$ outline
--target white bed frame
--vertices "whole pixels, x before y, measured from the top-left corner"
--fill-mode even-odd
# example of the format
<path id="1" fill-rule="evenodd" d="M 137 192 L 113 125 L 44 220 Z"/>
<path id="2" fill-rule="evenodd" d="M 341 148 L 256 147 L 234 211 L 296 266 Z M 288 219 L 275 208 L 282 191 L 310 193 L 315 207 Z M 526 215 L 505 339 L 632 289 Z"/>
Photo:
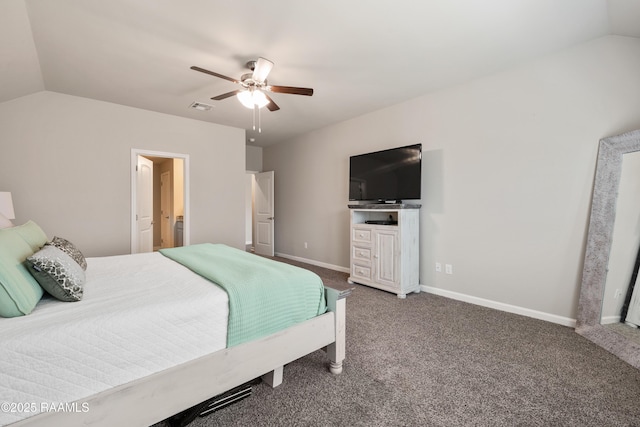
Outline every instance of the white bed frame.
<path id="1" fill-rule="evenodd" d="M 345 354 L 346 297 L 351 293 L 352 288 L 341 290 L 325 287 L 325 293 L 328 309 L 326 313 L 264 338 L 219 351 L 78 401 L 73 407 L 79 408 L 74 412 L 52 412 L 42 413 L 9 425 L 13 427 L 30 426 L 64 427 L 85 425 L 110 427 L 119 425 L 147 427 L 240 385 L 262 376 L 263 381 L 274 387 L 282 383 L 284 365 L 324 347 L 330 361 L 329 371 L 340 375 Z M 88 404 L 86 413 L 82 410 Z"/>

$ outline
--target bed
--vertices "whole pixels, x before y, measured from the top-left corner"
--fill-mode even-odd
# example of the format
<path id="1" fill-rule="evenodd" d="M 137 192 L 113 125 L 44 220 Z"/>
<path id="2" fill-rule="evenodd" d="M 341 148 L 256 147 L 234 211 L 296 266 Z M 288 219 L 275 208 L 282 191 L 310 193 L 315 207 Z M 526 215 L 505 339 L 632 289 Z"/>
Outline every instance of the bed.
<path id="1" fill-rule="evenodd" d="M 263 313 L 245 321 L 234 315 L 242 304 L 252 312 L 276 305 L 298 291 L 305 277 L 313 282 L 313 273 L 222 245 L 204 244 L 173 251 L 86 259 L 86 276 L 81 301 L 64 303 L 44 292 L 29 314 L 0 319 L 0 405 L 0 425 L 23 426 L 118 425 L 149 426 L 258 377 L 274 387 L 283 382 L 283 365 L 319 349 L 326 349 L 330 372 L 340 374 L 345 356 L 345 297 L 351 292 L 312 284 L 304 301 L 291 299 L 278 314 Z M 206 261 L 216 253 L 250 262 L 252 267 L 236 268 L 225 258 L 218 264 L 229 264 L 227 276 L 238 277 L 251 273 L 265 286 L 271 280 L 270 267 L 285 267 L 284 276 L 296 277 L 298 285 L 281 295 L 260 295 L 257 302 L 243 301 L 248 297 L 235 295 L 238 291 L 206 279 L 211 262 Z M 11 231 L 0 230 L 0 257 L 9 258 L 7 244 L 17 244 L 16 233 L 28 244 L 32 259 L 42 245 L 43 234 L 31 226 Z M 201 254 L 202 258 L 193 265 L 184 264 L 180 258 L 192 252 Z M 0 285 L 7 282 L 7 265 L 0 263 Z M 23 270 L 26 261 L 16 267 Z M 305 313 L 299 306 L 310 307 Z M 7 299 L 0 288 L 0 298 Z M 320 293 L 318 300 L 310 295 Z"/>

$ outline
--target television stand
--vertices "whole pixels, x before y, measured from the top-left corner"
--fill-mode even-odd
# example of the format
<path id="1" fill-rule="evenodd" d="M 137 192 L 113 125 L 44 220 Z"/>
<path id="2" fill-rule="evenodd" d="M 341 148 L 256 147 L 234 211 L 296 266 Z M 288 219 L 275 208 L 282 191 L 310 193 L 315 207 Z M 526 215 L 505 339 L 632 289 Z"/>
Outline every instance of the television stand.
<path id="1" fill-rule="evenodd" d="M 350 272 L 349 283 L 357 283 L 394 293 L 400 298 L 405 298 L 408 293 L 420 291 L 419 276 L 419 210 L 422 205 L 384 204 L 374 204 L 370 205 L 349 205 L 351 221 L 350 252 Z"/>

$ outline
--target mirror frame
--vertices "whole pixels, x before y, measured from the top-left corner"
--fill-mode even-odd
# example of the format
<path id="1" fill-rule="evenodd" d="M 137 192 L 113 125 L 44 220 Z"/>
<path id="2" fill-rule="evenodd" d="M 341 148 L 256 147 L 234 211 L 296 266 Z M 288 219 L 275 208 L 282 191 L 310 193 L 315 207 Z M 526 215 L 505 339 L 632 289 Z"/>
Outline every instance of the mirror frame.
<path id="1" fill-rule="evenodd" d="M 594 185 L 582 280 L 575 331 L 636 368 L 640 370 L 640 345 L 631 341 L 601 324 L 601 313 L 616 212 L 618 190 L 622 169 L 623 154 L 640 151 L 640 129 L 620 135 L 606 138 L 600 140 Z"/>

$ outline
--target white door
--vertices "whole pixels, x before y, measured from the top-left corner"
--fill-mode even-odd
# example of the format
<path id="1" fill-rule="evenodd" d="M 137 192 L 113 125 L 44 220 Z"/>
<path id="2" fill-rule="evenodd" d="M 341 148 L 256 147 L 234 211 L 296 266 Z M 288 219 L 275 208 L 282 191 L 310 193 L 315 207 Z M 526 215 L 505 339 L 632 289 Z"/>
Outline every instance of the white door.
<path id="1" fill-rule="evenodd" d="M 255 174 L 255 192 L 254 196 L 255 204 L 255 219 L 254 226 L 255 236 L 254 247 L 255 253 L 262 255 L 270 256 L 274 256 L 274 171 Z"/>
<path id="2" fill-rule="evenodd" d="M 137 253 L 153 252 L 153 161 L 138 155 L 136 172 L 137 182 L 136 194 L 137 196 L 136 205 L 137 209 L 136 216 L 137 242 L 138 242 Z"/>
<path id="3" fill-rule="evenodd" d="M 161 198 L 160 202 L 161 206 L 161 248 L 168 248 L 173 247 L 173 240 L 171 223 L 172 205 L 172 194 L 171 171 L 166 171 L 161 174 L 160 184 L 161 186 Z"/>

